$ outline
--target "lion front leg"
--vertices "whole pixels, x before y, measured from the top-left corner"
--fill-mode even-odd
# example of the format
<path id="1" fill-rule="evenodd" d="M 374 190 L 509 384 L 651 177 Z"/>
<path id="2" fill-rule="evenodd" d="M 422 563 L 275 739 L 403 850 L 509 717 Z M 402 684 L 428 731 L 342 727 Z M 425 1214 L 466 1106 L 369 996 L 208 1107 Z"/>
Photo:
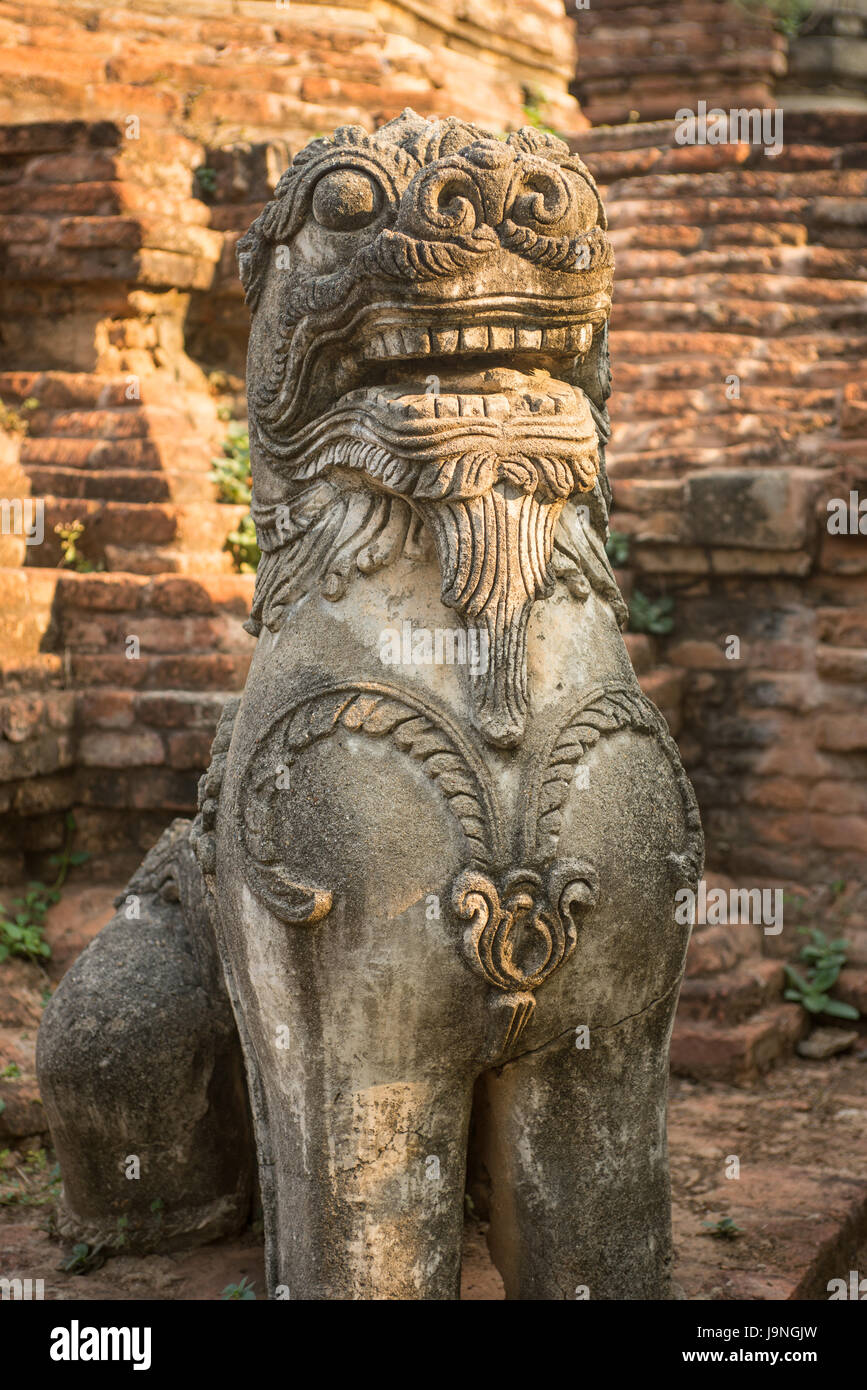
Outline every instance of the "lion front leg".
<path id="1" fill-rule="evenodd" d="M 443 733 L 399 695 L 332 687 L 291 701 L 269 724 L 242 707 L 221 790 L 215 834 L 214 876 L 224 965 L 242 1038 L 257 1135 L 265 1217 L 269 1287 L 272 1297 L 315 1299 L 457 1299 L 459 1290 L 466 1147 L 473 1081 L 486 1034 L 485 987 L 466 967 L 456 947 L 446 894 L 467 853 L 460 825 L 433 783 L 433 759 L 450 760 Z"/>

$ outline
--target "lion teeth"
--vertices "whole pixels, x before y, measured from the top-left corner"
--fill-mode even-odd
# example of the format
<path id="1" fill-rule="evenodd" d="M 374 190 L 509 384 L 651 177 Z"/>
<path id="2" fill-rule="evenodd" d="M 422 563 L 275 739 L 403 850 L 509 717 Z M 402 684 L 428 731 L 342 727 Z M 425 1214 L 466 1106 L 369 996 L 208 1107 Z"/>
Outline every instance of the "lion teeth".
<path id="1" fill-rule="evenodd" d="M 353 394 L 347 400 L 364 402 L 397 420 L 464 419 L 484 419 L 502 421 L 515 416 L 545 416 L 574 414 L 580 406 L 575 390 L 566 383 L 552 380 L 546 389 L 505 392 L 460 392 L 422 391 L 398 387 L 384 390 L 373 388 Z"/>
<path id="2" fill-rule="evenodd" d="M 486 325 L 474 325 L 460 329 L 460 346 L 462 350 L 470 352 L 479 352 L 488 350 L 489 340 L 489 331 Z"/>
<path id="3" fill-rule="evenodd" d="M 541 347 L 543 334 L 541 328 L 518 328 L 516 331 L 516 341 L 515 346 L 519 349 L 537 349 Z"/>
<path id="4" fill-rule="evenodd" d="M 553 353 L 583 354 L 589 348 L 593 335 L 592 324 L 577 324 L 547 328 L 504 325 L 473 324 L 461 328 L 447 329 L 409 325 L 394 325 L 383 328 L 365 341 L 362 351 L 365 360 L 396 360 L 434 355 L 451 355 L 459 352 L 476 354 L 493 352 L 506 353 L 516 350 L 543 350 Z"/>
<path id="5" fill-rule="evenodd" d="M 497 420 L 507 418 L 511 413 L 511 408 L 507 396 L 500 394 L 486 395 L 481 398 L 484 404 L 484 413 L 488 418 Z"/>
<path id="6" fill-rule="evenodd" d="M 458 330 L 431 330 L 432 352 L 439 354 L 447 354 L 455 352 L 458 347 L 459 335 Z"/>
<path id="7" fill-rule="evenodd" d="M 404 327 L 402 331 L 404 350 L 408 356 L 418 356 L 429 355 L 431 351 L 430 335 L 427 330 L 420 328 Z"/>

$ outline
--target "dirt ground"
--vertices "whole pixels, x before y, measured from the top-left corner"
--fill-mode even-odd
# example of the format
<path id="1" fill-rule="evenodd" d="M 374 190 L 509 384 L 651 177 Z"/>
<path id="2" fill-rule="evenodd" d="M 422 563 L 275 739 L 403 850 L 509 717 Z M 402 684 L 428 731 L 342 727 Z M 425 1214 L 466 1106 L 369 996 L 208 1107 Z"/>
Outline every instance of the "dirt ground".
<path id="1" fill-rule="evenodd" d="M 863 1042 L 850 1053 L 820 1063 L 794 1058 L 749 1089 L 672 1080 L 670 1140 L 678 1296 L 691 1300 L 828 1299 L 827 1282 L 857 1269 L 867 1276 L 867 1047 Z M 191 1250 L 144 1257 L 120 1254 L 82 1275 L 57 1269 L 70 1250 L 52 1232 L 52 1214 L 60 1182 L 53 1155 L 40 1139 L 15 1137 L 44 1128 L 32 1057 L 43 1001 L 91 935 L 110 917 L 113 889 L 102 884 L 71 888 L 53 914 L 46 934 L 54 952 L 44 971 L 21 961 L 0 965 L 0 1095 L 7 1105 L 0 1117 L 0 1276 L 44 1279 L 46 1298 L 62 1300 L 219 1299 L 227 1288 L 248 1279 L 258 1297 L 264 1297 L 262 1232 L 254 1227 L 239 1238 Z M 469 1217 L 465 1227 L 462 1300 L 475 1301 L 503 1299 L 503 1285 L 488 1256 L 483 1223 Z M 724 1221 L 731 1234 L 716 1233 Z"/>

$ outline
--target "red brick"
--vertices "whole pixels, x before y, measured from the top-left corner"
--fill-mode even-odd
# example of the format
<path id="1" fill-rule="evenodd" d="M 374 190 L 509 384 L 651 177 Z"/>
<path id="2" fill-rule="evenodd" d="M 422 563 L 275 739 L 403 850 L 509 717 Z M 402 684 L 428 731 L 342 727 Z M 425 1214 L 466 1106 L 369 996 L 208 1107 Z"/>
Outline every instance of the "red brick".
<path id="1" fill-rule="evenodd" d="M 169 734 L 167 740 L 167 762 L 173 767 L 181 769 L 191 768 L 203 770 L 208 767 L 210 759 L 210 750 L 213 739 L 213 731 L 207 732 L 188 731 Z"/>
<path id="2" fill-rule="evenodd" d="M 134 721 L 133 707 L 134 703 L 133 691 L 126 690 L 92 690 L 80 693 L 77 697 L 77 722 L 84 728 L 121 729 L 130 727 Z"/>
<path id="3" fill-rule="evenodd" d="M 867 750 L 867 714 L 853 713 L 823 717 L 817 722 L 816 741 L 817 747 L 831 751 L 847 752 Z"/>
<path id="4" fill-rule="evenodd" d="M 165 762 L 165 749 L 159 736 L 151 730 L 139 730 L 135 732 L 87 732 L 79 739 L 78 752 L 79 761 L 83 766 L 116 768 L 154 766 Z"/>

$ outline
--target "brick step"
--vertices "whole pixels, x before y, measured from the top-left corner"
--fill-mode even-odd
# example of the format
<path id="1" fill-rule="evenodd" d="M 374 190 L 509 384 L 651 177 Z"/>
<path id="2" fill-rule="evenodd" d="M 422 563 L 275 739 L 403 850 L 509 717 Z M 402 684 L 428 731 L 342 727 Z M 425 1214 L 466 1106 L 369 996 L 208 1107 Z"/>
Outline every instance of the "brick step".
<path id="1" fill-rule="evenodd" d="M 808 358 L 759 360 L 727 353 L 725 360 L 733 362 L 742 378 L 742 402 L 760 401 L 762 408 L 772 407 L 785 408 L 790 404 L 818 399 L 817 393 L 827 390 L 834 392 L 863 380 L 863 371 L 857 361 L 847 361 L 843 355 L 837 360 L 825 360 L 820 364 Z M 653 415 L 652 402 L 656 386 L 662 394 L 676 393 L 688 401 L 718 400 L 720 389 L 720 348 L 714 354 L 695 353 L 690 361 L 688 378 L 682 361 L 661 359 L 643 360 L 637 358 L 618 367 L 617 398 L 620 407 L 630 410 L 641 392 L 642 409 L 649 415 Z M 744 387 L 749 381 L 749 397 Z"/>
<path id="2" fill-rule="evenodd" d="M 57 646 L 72 653 L 74 658 L 105 653 L 107 660 L 119 656 L 124 661 L 120 669 L 127 670 L 141 659 L 155 659 L 165 656 L 195 657 L 213 654 L 250 654 L 251 636 L 242 629 L 247 610 L 234 613 L 218 612 L 212 615 L 194 614 L 171 616 L 138 612 L 103 613 L 96 619 L 92 613 L 76 614 L 60 611 L 57 615 Z M 140 656 L 126 656 L 130 636 L 137 637 Z"/>
<path id="3" fill-rule="evenodd" d="M 585 90 L 580 81 L 575 84 L 575 93 L 581 105 L 582 114 L 595 126 L 631 123 L 634 111 L 638 111 L 643 122 L 656 124 L 666 122 L 684 101 L 684 92 L 668 84 L 667 90 L 648 94 L 629 91 L 617 95 L 597 94 Z M 765 108 L 774 107 L 774 96 L 769 82 L 756 82 L 722 89 L 718 84 L 713 83 L 713 100 L 726 110 L 741 106 Z M 707 82 L 711 79 L 706 79 L 705 84 L 693 88 L 694 95 L 689 105 L 694 109 L 696 102 L 707 95 Z"/>
<path id="4" fill-rule="evenodd" d="M 791 1055 L 798 1040 L 808 1032 L 809 1025 L 805 1011 L 795 1004 L 779 1004 L 733 1025 L 724 1025 L 711 1021 L 676 1017 L 671 1049 L 671 1065 L 673 1074 L 703 1081 L 724 1081 L 741 1085 L 750 1083 Z"/>
<path id="5" fill-rule="evenodd" d="M 88 473 L 78 469 L 53 468 L 30 464 L 26 468 L 34 495 L 50 494 L 55 497 L 139 503 L 170 501 L 187 502 L 215 500 L 215 487 L 206 474 L 176 471 L 141 471 L 132 467 Z"/>
<path id="6" fill-rule="evenodd" d="M 31 475 L 34 468 L 58 469 L 64 472 L 92 473 L 98 477 L 108 472 L 123 470 L 139 473 L 183 472 L 192 474 L 198 469 L 200 474 L 209 472 L 213 466 L 213 449 L 196 437 L 178 438 L 172 447 L 166 449 L 167 459 L 157 442 L 149 438 L 134 437 L 114 439 L 38 436 L 28 436 L 21 441 L 20 459 L 22 467 Z M 175 470 L 169 466 L 170 460 L 175 462 Z"/>
<path id="7" fill-rule="evenodd" d="M 654 307 L 667 301 L 677 301 L 673 307 L 693 308 L 692 301 L 699 301 L 699 308 L 706 310 L 731 299 L 736 305 L 741 300 L 755 304 L 758 313 L 761 305 L 773 310 L 779 301 L 801 313 L 805 307 L 813 314 L 825 307 L 835 313 L 846 311 L 845 317 L 857 316 L 854 322 L 862 321 L 867 300 L 867 279 L 825 279 L 794 276 L 790 274 L 769 275 L 735 271 L 729 274 L 696 273 L 686 276 L 661 273 L 649 278 L 621 278 L 618 290 L 618 307 L 621 319 L 630 314 L 633 300 L 643 305 L 653 300 Z"/>
<path id="8" fill-rule="evenodd" d="M 867 968 L 854 965 L 847 965 L 842 971 L 837 985 L 834 990 L 834 995 L 842 1001 L 848 1003 L 858 1009 L 863 1018 L 867 1018 Z M 846 936 L 851 936 L 847 931 Z"/>
<path id="9" fill-rule="evenodd" d="M 588 137 L 582 133 L 575 142 L 586 152 L 586 163 L 599 184 L 609 186 L 625 178 L 640 178 L 646 175 L 683 172 L 696 173 L 704 168 L 715 173 L 728 166 L 746 169 L 765 162 L 766 157 L 762 149 L 755 147 L 747 149 L 742 145 L 722 146 L 675 146 L 664 144 L 594 152 L 588 148 Z M 867 162 L 867 151 L 862 143 L 820 145 L 790 144 L 786 141 L 782 150 L 773 160 L 773 169 L 778 172 L 795 172 L 846 167 L 862 168 Z"/>
<path id="10" fill-rule="evenodd" d="M 45 496 L 45 543 L 27 548 L 27 566 L 55 568 L 61 556 L 60 541 L 54 531 L 55 525 L 81 521 L 85 528 L 77 546 L 92 565 L 102 561 L 111 571 L 129 568 L 127 561 L 138 561 L 130 567 L 140 573 L 142 564 L 147 565 L 146 574 L 177 569 L 181 561 L 186 569 L 231 570 L 231 559 L 223 550 L 226 537 L 249 510 L 243 506 L 204 501 L 134 503 Z"/>
<path id="11" fill-rule="evenodd" d="M 719 976 L 737 969 L 747 969 L 758 960 L 762 960 L 761 954 L 763 935 L 760 927 L 749 925 L 740 926 L 734 930 L 728 925 L 706 925 L 698 924 L 693 928 L 688 948 L 685 973 L 687 980 Z M 731 888 L 730 880 L 715 881 L 711 873 L 704 875 L 710 887 Z"/>
<path id="12" fill-rule="evenodd" d="M 678 1008 L 680 1018 L 693 1021 L 702 1020 L 713 1021 L 730 1025 L 739 1022 L 781 1000 L 785 979 L 783 967 L 778 961 L 761 959 L 743 963 L 737 968 L 719 976 L 686 978 L 683 983 Z M 730 932 L 740 930 L 729 927 Z"/>
<path id="13" fill-rule="evenodd" d="M 792 332 L 800 333 L 813 326 L 817 332 L 828 331 L 836 322 L 844 333 L 857 329 L 864 320 L 864 304 L 849 301 L 820 306 L 803 303 L 787 303 L 784 298 L 762 302 L 750 297 L 727 296 L 721 286 L 718 298 L 695 303 L 662 298 L 616 302 L 612 316 L 613 330 L 648 333 L 677 331 L 743 333 L 762 331 L 770 336 Z"/>
<path id="14" fill-rule="evenodd" d="M 127 659 L 124 655 L 87 655 L 71 654 L 68 661 L 69 676 L 75 685 L 94 686 L 101 682 L 111 687 L 125 681 L 133 689 L 156 691 L 168 688 L 190 691 L 204 691 L 227 688 L 239 690 L 243 687 L 252 653 L 204 653 L 143 656 L 136 660 Z"/>
<path id="15" fill-rule="evenodd" d="M 67 284 L 108 284 L 121 281 L 156 290 L 210 290 L 218 254 L 208 259 L 196 255 L 158 249 L 115 248 L 108 246 L 60 251 L 40 240 L 32 243 L 8 245 L 5 259 L 5 274 L 12 281 L 52 281 Z"/>
<path id="16" fill-rule="evenodd" d="M 613 221 L 617 210 L 637 199 L 656 205 L 656 201 L 675 208 L 682 205 L 681 200 L 699 199 L 703 203 L 713 200 L 802 200 L 806 208 L 825 195 L 833 200 L 864 197 L 867 193 L 867 169 L 817 169 L 793 172 L 777 171 L 774 160 L 764 157 L 762 168 L 729 167 L 712 172 L 655 174 L 634 178 L 622 178 L 607 192 Z"/>
<path id="17" fill-rule="evenodd" d="M 52 625 L 56 572 L 2 567 L 0 575 L 0 688 L 41 686 L 62 675 L 61 657 L 45 650 L 46 638 Z"/>
<path id="18" fill-rule="evenodd" d="M 652 420 L 658 414 L 672 415 L 676 407 L 685 412 L 724 419 L 755 412 L 804 416 L 811 411 L 829 411 L 840 404 L 840 384 L 814 386 L 809 370 L 803 369 L 799 372 L 800 380 L 788 386 L 766 385 L 754 382 L 751 370 L 747 373 L 742 398 L 726 402 L 724 395 L 725 381 L 720 379 L 719 361 L 699 363 L 696 383 L 688 389 L 676 381 L 666 390 L 664 369 L 658 369 L 656 364 L 646 369 L 646 378 L 658 383 L 657 389 L 641 383 L 642 364 L 634 364 L 625 390 L 618 373 L 618 387 L 624 398 L 622 405 L 628 407 L 628 418 Z M 625 418 L 625 411 L 620 409 L 618 419 Z"/>
<path id="19" fill-rule="evenodd" d="M 228 128 L 244 131 L 247 138 L 285 137 L 294 144 L 346 122 L 368 121 L 371 102 L 378 101 L 383 115 L 396 114 L 411 102 L 418 106 L 437 104 L 434 86 L 427 78 L 407 78 L 405 84 L 388 91 L 388 105 L 383 109 L 382 85 L 371 83 L 360 93 L 344 93 L 339 87 L 318 100 L 256 89 L 252 84 L 245 91 L 209 89 L 196 98 L 193 120 L 186 117 L 187 93 L 159 87 L 150 88 L 136 84 L 102 81 L 85 85 L 58 77 L 28 76 L 28 113 L 40 121 L 59 111 L 72 118 L 122 120 L 134 106 L 138 115 L 168 128 L 203 132 L 207 140 Z M 0 92 L 0 120 L 12 124 L 19 110 L 19 101 Z M 492 73 L 489 86 L 482 77 L 482 88 L 490 90 L 492 121 L 496 120 L 499 93 Z M 447 103 L 450 109 L 457 104 L 453 99 Z M 479 98 L 474 91 L 474 107 Z"/>
<path id="20" fill-rule="evenodd" d="M 660 447 L 633 452 L 619 447 L 616 428 L 609 458 L 612 483 L 616 486 L 619 478 L 640 482 L 681 480 L 684 475 L 697 470 L 757 467 L 779 467 L 780 441 L 771 437 L 765 443 L 758 437 L 746 445 L 730 444 L 716 447 L 699 443 L 691 447 Z M 848 458 L 856 464 L 864 452 L 857 441 L 839 441 L 820 434 L 816 436 L 803 435 L 800 440 L 796 437 L 791 446 L 792 462 L 812 468 L 826 468 L 830 474 L 835 461 L 843 468 Z M 616 511 L 612 525 L 616 525 Z"/>
<path id="21" fill-rule="evenodd" d="M 124 170 L 124 179 L 89 179 L 66 183 L 53 181 L 45 182 L 25 176 L 16 182 L 0 187 L 0 214 L 25 215 L 56 215 L 68 219 L 74 217 L 93 217 L 108 218 L 135 214 L 161 218 L 207 228 L 214 226 L 211 215 L 214 210 L 192 195 L 192 173 L 182 195 L 163 188 L 133 182 L 129 171 Z"/>
<path id="22" fill-rule="evenodd" d="M 749 44 L 735 50 L 721 50 L 720 40 L 728 31 L 724 25 L 710 26 L 708 30 L 685 23 L 679 27 L 679 47 L 673 47 L 661 37 L 657 41 L 662 52 L 652 49 L 648 56 L 646 41 L 637 52 L 630 41 L 637 37 L 627 28 L 615 38 L 611 33 L 605 36 L 599 31 L 581 39 L 581 70 L 589 75 L 579 79 L 590 90 L 600 90 L 600 83 L 610 75 L 620 80 L 646 77 L 652 62 L 652 75 L 692 79 L 705 67 L 718 81 L 718 74 L 742 76 L 765 76 L 772 71 L 778 75 L 785 72 L 785 56 L 779 49 L 767 43 Z"/>
<path id="23" fill-rule="evenodd" d="M 727 276 L 760 275 L 769 289 L 777 285 L 782 277 L 805 279 L 811 287 L 816 280 L 853 282 L 867 279 L 867 247 L 845 249 L 811 246 L 722 247 L 717 250 L 646 248 L 634 242 L 625 247 L 615 229 L 611 237 L 617 256 L 618 283 L 632 284 L 650 277 L 654 279 L 718 274 Z M 630 238 L 636 229 L 629 229 Z"/>
<path id="24" fill-rule="evenodd" d="M 657 640 L 650 635 L 630 632 L 628 631 L 623 634 L 626 647 L 634 670 L 639 677 L 650 672 L 656 664 L 657 658 Z M 622 580 L 623 571 L 618 573 L 618 582 Z M 624 587 L 621 581 L 621 590 Z"/>
<path id="25" fill-rule="evenodd" d="M 764 218 L 759 221 L 745 219 L 719 223 L 713 226 L 685 225 L 654 225 L 653 221 L 643 224 L 620 225 L 611 228 L 611 241 L 618 253 L 627 248 L 650 251 L 656 249 L 685 253 L 700 250 L 706 252 L 754 246 L 760 248 L 805 249 L 809 241 L 808 227 L 799 221 L 777 222 Z"/>
<path id="26" fill-rule="evenodd" d="M 89 410 L 51 410 L 37 409 L 29 416 L 30 426 L 27 442 L 37 439 L 80 439 L 94 441 L 146 439 L 161 443 L 168 440 L 187 446 L 199 442 L 197 434 L 189 432 L 190 420 L 184 411 L 166 406 L 159 406 L 133 402 L 123 407 Z"/>
<path id="27" fill-rule="evenodd" d="M 685 420 L 679 428 L 671 428 L 671 419 L 636 420 L 624 415 L 619 418 L 614 435 L 614 447 L 625 452 L 663 450 L 667 447 L 672 450 L 711 447 L 722 449 L 729 445 L 743 448 L 752 438 L 761 448 L 760 458 L 786 442 L 792 450 L 792 442 L 799 436 L 807 436 L 811 442 L 810 451 L 817 447 L 816 435 L 833 430 L 839 419 L 839 407 L 807 414 L 797 413 L 785 414 L 781 412 L 776 418 L 751 410 L 739 410 L 736 402 L 732 406 L 725 414 L 698 413 L 693 420 Z"/>
<path id="28" fill-rule="evenodd" d="M 156 576 L 166 573 L 182 576 L 209 575 L 219 576 L 234 573 L 234 568 L 229 553 L 224 551 L 191 549 L 186 542 L 183 548 L 168 546 L 122 546 L 107 544 L 105 549 L 106 569 L 110 572 L 118 572 L 146 576 Z"/>
<path id="29" fill-rule="evenodd" d="M 32 667 L 34 673 L 60 672 L 62 651 L 76 642 L 85 654 L 98 652 L 113 642 L 122 653 L 125 636 L 135 632 L 147 654 L 191 653 L 201 646 L 202 653 L 249 653 L 253 641 L 242 628 L 251 604 L 255 580 L 253 575 L 219 574 L 207 571 L 181 576 L 165 571 L 154 577 L 118 572 L 78 574 L 68 570 L 41 568 L 0 568 L 0 649 L 3 653 L 0 683 L 8 692 L 12 669 Z M 126 659 L 119 685 L 129 685 L 129 671 L 136 663 Z M 106 685 L 106 678 L 102 675 L 92 684 Z M 106 644 L 102 632 L 112 637 Z"/>
<path id="30" fill-rule="evenodd" d="M 38 423 L 46 412 L 56 411 L 116 413 L 116 419 L 135 418 L 140 410 L 144 420 L 152 409 L 171 411 L 186 422 L 184 434 L 191 428 L 201 430 L 205 422 L 213 430 L 215 423 L 215 404 L 212 397 L 183 386 L 167 373 L 154 373 L 141 377 L 55 370 L 43 371 L 0 371 L 0 397 L 8 404 L 18 404 L 27 399 L 38 400 L 40 408 L 33 411 L 33 419 Z M 129 397 L 132 389 L 138 390 L 139 397 Z"/>
<path id="31" fill-rule="evenodd" d="M 738 356 L 749 362 L 752 371 L 779 365 L 781 371 L 792 365 L 798 368 L 810 365 L 811 377 L 821 374 L 821 365 L 825 360 L 838 361 L 845 357 L 861 358 L 867 351 L 867 335 L 856 333 L 793 334 L 785 339 L 770 342 L 756 334 L 733 332 L 721 329 L 696 334 L 679 331 L 661 331 L 650 336 L 623 327 L 616 331 L 616 340 L 627 371 L 630 363 L 645 361 L 679 363 L 687 375 L 691 370 L 691 361 L 684 364 L 684 357 L 730 358 Z"/>
<path id="32" fill-rule="evenodd" d="M 851 201 L 830 196 L 814 201 L 804 196 L 772 196 L 755 197 L 730 195 L 712 198 L 698 194 L 689 199 L 670 196 L 656 200 L 645 196 L 634 196 L 628 199 L 619 197 L 615 185 L 606 190 L 612 229 L 634 226 L 663 225 L 678 228 L 734 223 L 804 223 L 809 214 L 811 221 L 821 210 L 827 215 L 836 211 L 842 217 L 847 206 L 851 218 Z"/>
<path id="33" fill-rule="evenodd" d="M 63 610 L 103 611 L 108 612 L 151 611 L 170 616 L 181 614 L 212 614 L 222 610 L 237 615 L 244 613 L 252 598 L 255 577 L 246 575 L 216 576 L 208 575 L 179 578 L 169 574 L 149 579 L 132 574 L 77 574 L 58 570 L 54 576 L 58 584 L 57 601 Z"/>

